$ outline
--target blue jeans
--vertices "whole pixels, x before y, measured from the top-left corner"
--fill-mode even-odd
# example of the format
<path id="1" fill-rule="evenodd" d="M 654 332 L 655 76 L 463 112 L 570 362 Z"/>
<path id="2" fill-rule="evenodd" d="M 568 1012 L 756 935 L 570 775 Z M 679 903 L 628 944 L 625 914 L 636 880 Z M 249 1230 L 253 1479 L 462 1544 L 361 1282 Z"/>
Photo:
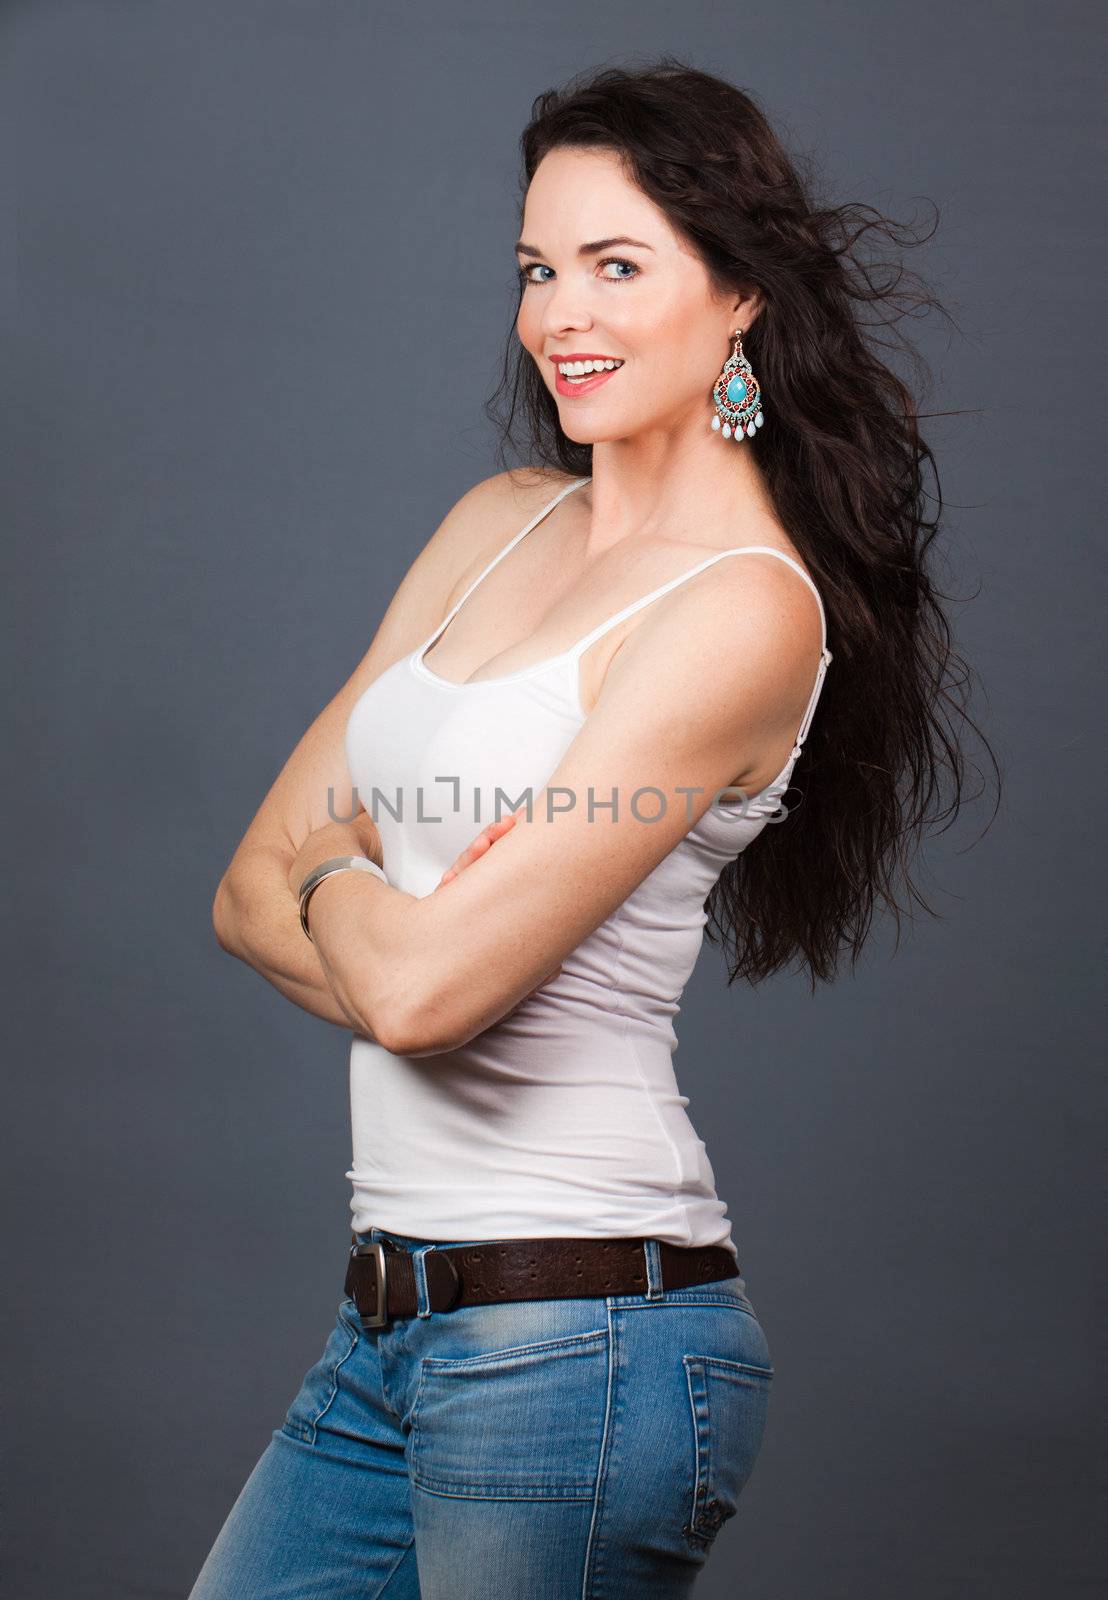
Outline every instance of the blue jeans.
<path id="1" fill-rule="evenodd" d="M 773 1370 L 766 1339 L 740 1275 L 686 1289 L 660 1291 L 654 1247 L 647 1247 L 648 1289 L 642 1294 L 501 1303 L 430 1312 L 420 1257 L 431 1243 L 374 1228 L 357 1239 L 387 1239 L 414 1253 L 419 1312 L 380 1329 L 363 1329 L 354 1301 L 344 1298 L 325 1346 L 242 1489 L 195 1582 L 189 1600 L 427 1600 L 637 1600 L 688 1595 L 722 1523 L 734 1514 L 763 1439 Z"/>

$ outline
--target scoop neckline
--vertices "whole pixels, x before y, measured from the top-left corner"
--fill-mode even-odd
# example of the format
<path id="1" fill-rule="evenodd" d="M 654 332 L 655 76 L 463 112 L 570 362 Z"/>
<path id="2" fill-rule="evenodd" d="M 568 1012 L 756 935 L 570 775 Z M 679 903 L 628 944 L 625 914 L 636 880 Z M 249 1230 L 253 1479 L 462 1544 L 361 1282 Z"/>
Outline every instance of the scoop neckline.
<path id="1" fill-rule="evenodd" d="M 434 634 L 428 642 L 416 650 L 409 659 L 414 669 L 431 682 L 448 690 L 476 689 L 496 686 L 522 680 L 569 659 L 575 654 L 575 646 L 528 667 L 492 678 L 459 682 L 445 679 L 426 663 L 424 656 L 436 640 Z"/>
<path id="2" fill-rule="evenodd" d="M 575 646 L 532 666 L 494 679 L 463 683 L 454 683 L 443 678 L 427 665 L 422 658 L 424 648 L 430 648 L 430 643 L 412 653 L 408 660 L 413 673 L 435 686 L 451 691 L 499 686 L 532 677 L 545 668 L 563 662 L 574 655 Z M 718 800 L 709 810 L 708 814 L 721 809 L 729 814 L 742 811 L 743 807 L 763 799 L 774 792 L 786 776 L 790 778 L 796 759 L 796 754 L 790 754 L 785 766 L 763 789 L 743 800 Z M 572 689 L 573 711 L 583 725 L 588 716 L 580 701 L 579 682 L 575 679 Z M 777 797 L 786 792 L 790 785 L 786 784 Z"/>

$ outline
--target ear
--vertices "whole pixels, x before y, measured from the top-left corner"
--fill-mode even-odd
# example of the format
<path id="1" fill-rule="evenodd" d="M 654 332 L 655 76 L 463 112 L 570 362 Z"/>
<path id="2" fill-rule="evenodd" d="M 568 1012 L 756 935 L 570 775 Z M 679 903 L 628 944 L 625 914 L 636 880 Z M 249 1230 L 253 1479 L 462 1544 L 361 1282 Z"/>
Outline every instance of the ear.
<path id="1" fill-rule="evenodd" d="M 735 326 L 748 330 L 752 325 L 762 310 L 764 302 L 762 296 L 758 290 L 752 288 L 747 295 L 733 303 L 732 314 Z"/>

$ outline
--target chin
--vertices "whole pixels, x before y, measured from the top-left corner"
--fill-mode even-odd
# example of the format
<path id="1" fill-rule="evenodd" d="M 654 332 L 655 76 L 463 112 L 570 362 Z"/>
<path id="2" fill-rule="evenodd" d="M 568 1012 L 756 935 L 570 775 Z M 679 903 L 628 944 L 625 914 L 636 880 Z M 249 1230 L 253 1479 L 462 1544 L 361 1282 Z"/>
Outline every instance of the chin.
<path id="1" fill-rule="evenodd" d="M 566 421 L 560 419 L 563 433 L 573 443 L 585 446 L 591 446 L 612 441 L 626 436 L 626 431 L 612 430 L 605 431 L 596 426 L 589 428 L 571 420 L 571 425 L 567 426 Z"/>

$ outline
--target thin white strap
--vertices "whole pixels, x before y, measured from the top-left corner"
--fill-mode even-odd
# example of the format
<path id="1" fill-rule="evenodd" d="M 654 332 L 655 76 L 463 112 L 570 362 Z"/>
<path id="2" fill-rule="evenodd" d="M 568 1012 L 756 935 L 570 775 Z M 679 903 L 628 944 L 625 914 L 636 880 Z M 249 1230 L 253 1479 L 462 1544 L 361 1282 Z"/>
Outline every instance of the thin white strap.
<path id="1" fill-rule="evenodd" d="M 826 647 L 826 619 L 822 599 L 816 586 L 795 560 L 783 552 L 769 546 L 753 545 L 716 552 L 694 567 L 670 580 L 639 599 L 634 601 L 601 623 L 572 647 L 573 655 L 580 654 L 611 628 L 724 557 L 752 553 L 766 553 L 784 560 L 801 576 L 811 589 L 819 606 L 821 619 L 822 645 Z"/>
<path id="2" fill-rule="evenodd" d="M 725 556 L 758 553 L 768 554 L 784 561 L 801 577 L 811 590 L 819 607 L 821 622 L 821 653 L 814 686 L 792 750 L 792 758 L 798 756 L 815 711 L 826 670 L 833 655 L 827 647 L 827 626 L 825 608 L 818 589 L 810 577 L 794 558 L 772 546 L 752 545 L 716 552 L 692 568 L 665 583 L 605 620 L 575 644 L 568 653 L 575 661 L 594 643 L 615 625 L 674 589 Z"/>
<path id="3" fill-rule="evenodd" d="M 561 489 L 492 559 L 466 590 L 432 634 L 419 649 L 419 655 L 426 653 L 450 623 L 472 593 L 501 560 L 570 493 L 592 480 L 586 477 L 577 480 Z"/>
<path id="4" fill-rule="evenodd" d="M 815 683 L 789 758 L 794 759 L 799 756 L 818 702 L 828 664 L 832 658 L 832 654 L 825 644 L 821 652 Z"/>

